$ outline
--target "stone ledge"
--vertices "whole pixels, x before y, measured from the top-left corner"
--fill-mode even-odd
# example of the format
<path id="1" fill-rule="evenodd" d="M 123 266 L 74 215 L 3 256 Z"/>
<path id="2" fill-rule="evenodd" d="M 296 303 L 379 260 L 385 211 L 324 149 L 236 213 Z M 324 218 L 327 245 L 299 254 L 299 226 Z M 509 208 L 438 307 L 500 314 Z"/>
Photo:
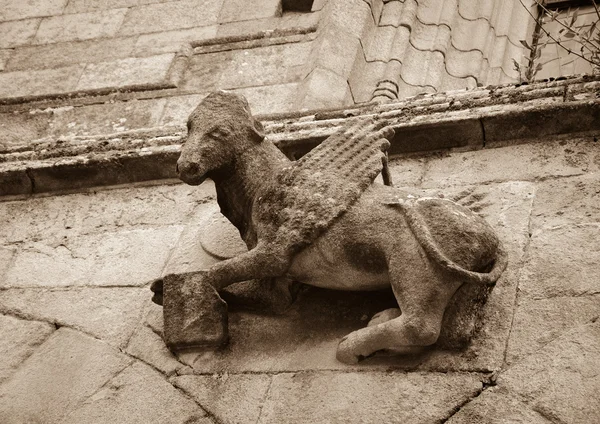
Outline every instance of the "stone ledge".
<path id="1" fill-rule="evenodd" d="M 369 117 L 384 121 L 396 129 L 396 134 L 392 142 L 391 153 L 395 155 L 458 148 L 463 149 L 480 149 L 493 144 L 505 144 L 538 139 L 542 136 L 600 134 L 600 77 L 581 77 L 558 81 L 518 86 L 490 87 L 414 97 L 396 103 L 380 105 L 371 103 L 343 109 L 321 110 L 282 115 L 265 115 L 261 117 L 265 124 L 268 138 L 292 158 L 300 157 L 338 129 L 350 122 Z M 36 140 L 28 148 L 20 147 L 0 152 L 0 195 L 23 195 L 68 190 L 76 190 L 88 187 L 129 183 L 175 177 L 174 166 L 186 131 L 180 127 L 153 128 L 94 137 L 76 137 Z"/>

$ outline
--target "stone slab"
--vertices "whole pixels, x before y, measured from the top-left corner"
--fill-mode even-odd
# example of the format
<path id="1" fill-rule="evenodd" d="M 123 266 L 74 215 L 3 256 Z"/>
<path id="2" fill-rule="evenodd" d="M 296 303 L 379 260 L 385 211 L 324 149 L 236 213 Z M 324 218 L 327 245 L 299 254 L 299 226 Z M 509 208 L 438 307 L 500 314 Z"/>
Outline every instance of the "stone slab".
<path id="1" fill-rule="evenodd" d="M 431 187 L 439 184 L 446 186 L 464 184 L 475 184 L 513 180 L 532 180 L 549 177 L 563 177 L 580 175 L 597 169 L 598 165 L 593 158 L 600 154 L 600 144 L 593 142 L 589 139 L 567 141 L 563 140 L 547 141 L 482 150 L 471 152 L 453 152 L 438 158 L 428 159 L 427 170 L 423 183 L 424 187 Z"/>
<path id="2" fill-rule="evenodd" d="M 219 16 L 218 21 L 220 24 L 234 21 L 252 20 L 280 16 L 282 11 L 280 0 L 224 0 Z"/>
<path id="3" fill-rule="evenodd" d="M 107 384 L 78 406 L 60 422 L 67 424 L 93 423 L 102 424 L 107 423 L 150 424 L 174 423 L 185 424 L 209 424 L 213 422 L 199 406 L 168 383 L 162 375 L 145 365 L 138 363 L 134 364 L 112 379 Z"/>
<path id="4" fill-rule="evenodd" d="M 600 368 L 600 320 L 596 317 L 592 322 L 576 328 L 547 345 L 540 351 L 527 357 L 521 362 L 511 367 L 498 377 L 498 385 L 523 397 L 532 408 L 553 421 L 577 424 L 594 422 L 600 409 L 600 399 L 597 395 L 600 390 L 600 380 L 598 376 Z"/>
<path id="5" fill-rule="evenodd" d="M 12 49 L 1 49 L 0 47 L 0 72 L 5 71 L 7 62 L 13 51 Z"/>
<path id="6" fill-rule="evenodd" d="M 217 23 L 218 14 L 223 4 L 223 0 L 180 0 L 182 1 L 152 4 L 135 7 L 130 8 L 120 29 L 119 35 L 128 35 L 155 32 L 160 32 L 178 29 L 213 25 Z"/>
<path id="7" fill-rule="evenodd" d="M 145 56 L 173 52 L 178 52 L 183 47 L 193 41 L 195 42 L 215 38 L 217 33 L 218 25 L 210 25 L 178 30 L 166 31 L 140 35 L 135 44 L 135 56 Z"/>
<path id="8" fill-rule="evenodd" d="M 165 54 L 141 58 L 131 58 L 121 59 L 113 61 L 88 64 L 77 84 L 77 90 L 89 90 L 105 88 L 165 84 L 169 84 L 167 76 L 175 56 L 172 52 Z"/>
<path id="9" fill-rule="evenodd" d="M 33 39 L 41 21 L 40 19 L 31 19 L 3 22 L 0 18 L 0 48 L 9 48 L 27 44 Z"/>
<path id="10" fill-rule="evenodd" d="M 0 299 L 0 311 L 60 325 L 71 327 L 92 335 L 110 344 L 117 346 L 124 346 L 127 342 L 141 319 L 144 308 L 151 296 L 149 290 L 142 288 L 103 288 L 97 289 L 85 288 L 66 290 L 30 289 L 13 289 L 3 290 Z"/>
<path id="11" fill-rule="evenodd" d="M 6 424 L 21 424 L 27 422 L 53 423 L 59 422 L 82 401 L 92 395 L 113 377 L 131 363 L 131 359 L 102 342 L 72 330 L 62 328 L 57 331 L 29 357 L 21 367 L 0 388 L 0 421 Z"/>
<path id="12" fill-rule="evenodd" d="M 63 10 L 68 2 L 68 0 L 32 0 L 34 1 L 19 2 L 3 1 L 0 10 L 0 21 L 6 21 L 17 20 L 34 17 L 51 16 L 61 14 Z"/>
<path id="13" fill-rule="evenodd" d="M 26 244 L 17 254 L 5 281 L 1 282 L 1 287 L 55 287 L 78 286 L 140 286 L 160 276 L 167 259 L 182 230 L 182 226 L 169 226 L 160 228 L 125 231 L 72 237 L 48 243 L 36 242 Z"/>
<path id="14" fill-rule="evenodd" d="M 14 373 L 18 366 L 36 350 L 38 346 L 44 342 L 55 330 L 54 326 L 44 322 L 23 320 L 10 316 L 4 315 L 0 315 L 0 356 L 2 360 L 0 363 L 0 382 L 5 380 Z"/>
<path id="15" fill-rule="evenodd" d="M 48 120 L 49 116 L 45 113 L 29 114 L 31 113 L 22 113 L 14 114 L 2 113 L 0 116 L 0 151 L 10 151 L 14 149 L 24 148 L 31 145 L 32 141 L 43 137 L 46 133 L 49 125 Z"/>
<path id="16" fill-rule="evenodd" d="M 259 420 L 261 424 L 273 423 L 316 422 L 335 422 L 372 424 L 379 423 L 422 423 L 443 422 L 458 407 L 482 391 L 482 383 L 476 375 L 464 374 L 444 374 L 400 373 L 396 372 L 382 373 L 369 372 L 355 373 L 338 373 L 324 372 L 315 373 L 281 374 L 273 376 L 273 381 Z"/>
<path id="17" fill-rule="evenodd" d="M 36 33 L 36 37 L 33 41 L 34 44 L 44 44 L 100 38 L 111 37 L 115 35 L 124 20 L 127 9 L 122 8 L 95 12 L 54 16 L 43 19 Z"/>
<path id="18" fill-rule="evenodd" d="M 17 97 L 37 96 L 69 92 L 75 90 L 78 81 L 84 70 L 84 65 L 74 65 L 72 66 L 50 69 L 25 71 L 5 72 L 0 73 L 0 97 L 12 98 Z"/>
<path id="19" fill-rule="evenodd" d="M 140 4 L 159 2 L 161 0 L 103 0 L 99 2 L 94 0 L 69 0 L 64 12 L 66 14 L 82 13 L 103 10 L 118 8 L 124 8 L 136 6 Z"/>
<path id="20" fill-rule="evenodd" d="M 188 375 L 176 377 L 170 380 L 174 385 L 182 390 L 205 408 L 210 414 L 218 419 L 221 424 L 255 424 L 260 416 L 264 401 L 271 382 L 271 376 L 264 374 L 226 374 L 204 375 L 206 376 Z"/>

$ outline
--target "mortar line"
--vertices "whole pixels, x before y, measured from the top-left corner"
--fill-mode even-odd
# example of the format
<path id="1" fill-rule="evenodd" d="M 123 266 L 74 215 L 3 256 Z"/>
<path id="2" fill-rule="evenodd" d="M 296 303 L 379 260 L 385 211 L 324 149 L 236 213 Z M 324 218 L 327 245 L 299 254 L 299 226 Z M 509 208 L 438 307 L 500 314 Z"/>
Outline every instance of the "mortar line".
<path id="1" fill-rule="evenodd" d="M 263 409 L 269 397 L 273 383 L 273 382 L 275 375 L 271 375 L 270 377 L 269 384 L 260 405 L 259 409 L 259 413 L 257 417 L 256 424 L 259 424 L 261 420 Z"/>

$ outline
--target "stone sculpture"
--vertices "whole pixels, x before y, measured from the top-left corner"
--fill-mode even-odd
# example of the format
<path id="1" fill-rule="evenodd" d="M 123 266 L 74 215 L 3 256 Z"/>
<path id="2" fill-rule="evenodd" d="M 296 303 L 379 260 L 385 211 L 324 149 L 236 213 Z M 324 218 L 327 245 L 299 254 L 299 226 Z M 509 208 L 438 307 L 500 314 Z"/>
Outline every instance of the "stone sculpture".
<path id="1" fill-rule="evenodd" d="M 391 286 L 400 307 L 377 313 L 365 328 L 352 332 L 340 341 L 337 352 L 338 361 L 354 363 L 377 352 L 414 353 L 437 342 L 443 327 L 447 327 L 444 343 L 449 346 L 462 346 L 470 337 L 472 328 L 463 331 L 462 327 L 468 324 L 507 265 L 507 255 L 494 231 L 479 215 L 449 200 L 438 198 L 418 198 L 393 187 L 374 183 L 376 176 L 386 168 L 386 152 L 393 130 L 371 121 L 361 121 L 331 136 L 298 161 L 291 162 L 271 143 L 265 140 L 261 123 L 252 117 L 247 101 L 241 96 L 221 91 L 208 95 L 188 119 L 188 137 L 177 163 L 177 171 L 183 182 L 199 186 L 207 177 L 215 181 L 220 210 L 239 231 L 249 250 L 241 255 L 218 263 L 206 270 L 179 276 L 168 276 L 152 285 L 157 304 L 164 300 L 165 338 L 171 348 L 221 344 L 227 341 L 226 308 L 216 292 L 240 281 L 283 277 L 320 287 L 344 290 L 375 290 Z"/>

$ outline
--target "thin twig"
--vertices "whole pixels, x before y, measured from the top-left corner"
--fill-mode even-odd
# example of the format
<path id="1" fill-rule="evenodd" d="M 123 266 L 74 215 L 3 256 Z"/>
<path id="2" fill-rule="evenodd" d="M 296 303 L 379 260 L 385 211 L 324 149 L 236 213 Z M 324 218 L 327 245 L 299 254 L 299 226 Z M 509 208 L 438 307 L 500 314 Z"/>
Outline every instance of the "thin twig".
<path id="1" fill-rule="evenodd" d="M 600 11 L 595 1 L 596 0 L 593 0 L 591 1 L 593 5 L 599 20 L 600 22 Z"/>

